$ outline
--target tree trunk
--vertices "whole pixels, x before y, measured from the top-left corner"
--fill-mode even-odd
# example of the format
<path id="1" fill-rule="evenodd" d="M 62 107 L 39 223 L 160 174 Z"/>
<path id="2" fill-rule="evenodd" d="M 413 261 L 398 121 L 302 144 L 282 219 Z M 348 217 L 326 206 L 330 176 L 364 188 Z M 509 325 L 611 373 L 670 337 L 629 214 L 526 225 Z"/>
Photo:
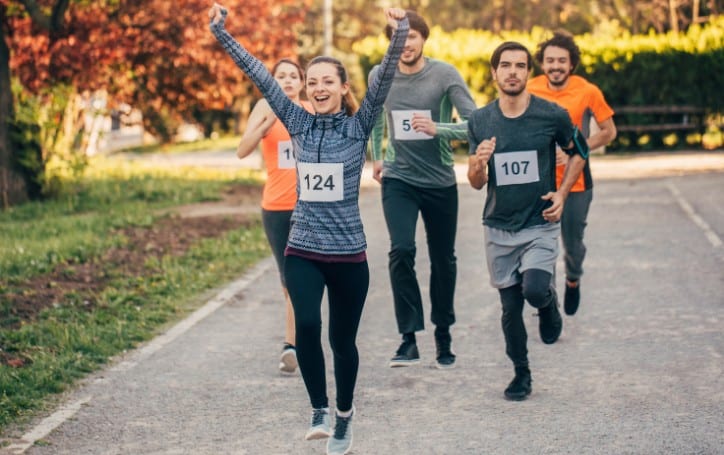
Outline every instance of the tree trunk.
<path id="1" fill-rule="evenodd" d="M 12 157 L 13 152 L 10 137 L 10 123 L 14 117 L 13 97 L 10 82 L 10 70 L 9 66 L 10 52 L 6 39 L 7 33 L 7 21 L 5 8 L 0 5 L 0 26 L 1 30 L 0 45 L 0 203 L 2 208 L 6 209 L 11 205 L 26 201 L 28 198 L 26 185 L 21 175 L 14 169 Z"/>
<path id="2" fill-rule="evenodd" d="M 670 30 L 675 32 L 679 32 L 678 16 L 677 11 L 677 0 L 669 0 L 669 10 Z"/>
<path id="3" fill-rule="evenodd" d="M 700 21 L 699 15 L 700 13 L 700 0 L 693 0 L 692 15 L 692 23 L 697 25 Z"/>

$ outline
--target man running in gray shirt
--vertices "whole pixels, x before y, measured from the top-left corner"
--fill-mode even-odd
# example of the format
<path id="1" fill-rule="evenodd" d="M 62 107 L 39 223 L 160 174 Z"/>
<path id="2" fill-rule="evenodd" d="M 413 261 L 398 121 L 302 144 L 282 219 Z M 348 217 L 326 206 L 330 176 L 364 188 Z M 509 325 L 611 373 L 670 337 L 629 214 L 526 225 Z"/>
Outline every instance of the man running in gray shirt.
<path id="1" fill-rule="evenodd" d="M 424 317 L 421 294 L 415 271 L 415 234 L 418 214 L 421 214 L 426 232 L 431 268 L 430 284 L 431 320 L 435 326 L 436 364 L 440 369 L 454 367 L 455 355 L 451 348 L 450 326 L 455 323 L 454 296 L 457 271 L 455 249 L 458 209 L 458 197 L 451 139 L 467 140 L 466 123 L 453 123 L 453 107 L 464 121 L 476 107 L 465 83 L 457 70 L 450 64 L 423 56 L 423 48 L 430 31 L 424 19 L 413 11 L 408 11 L 410 30 L 385 106 L 385 110 L 371 136 L 375 179 L 382 184 L 382 204 L 390 238 L 389 267 L 398 330 L 402 335 L 402 342 L 389 365 L 393 367 L 405 366 L 420 362 L 415 333 L 424 329 Z M 386 124 L 389 138 L 383 162 L 382 156 L 382 140 Z M 370 81 L 378 70 L 376 66 L 370 73 Z M 391 30 L 387 29 L 387 37 L 391 36 Z"/>
<path id="2" fill-rule="evenodd" d="M 562 324 L 557 297 L 552 279 L 558 254 L 559 222 L 568 193 L 586 163 L 588 148 L 585 140 L 573 125 L 566 111 L 557 105 L 532 95 L 525 89 L 532 62 L 530 52 L 518 42 L 505 42 L 496 49 L 491 58 L 491 72 L 499 90 L 499 98 L 473 113 L 469 120 L 469 160 L 468 179 L 472 187 L 479 190 L 488 184 L 483 215 L 486 256 L 491 285 L 498 289 L 502 305 L 502 327 L 506 344 L 506 353 L 514 365 L 515 376 L 503 393 L 509 400 L 525 400 L 532 390 L 527 347 L 527 335 L 523 314 L 526 299 L 538 312 L 540 337 L 545 344 L 554 344 L 561 334 Z M 556 190 L 556 144 L 570 156 L 560 187 Z"/>

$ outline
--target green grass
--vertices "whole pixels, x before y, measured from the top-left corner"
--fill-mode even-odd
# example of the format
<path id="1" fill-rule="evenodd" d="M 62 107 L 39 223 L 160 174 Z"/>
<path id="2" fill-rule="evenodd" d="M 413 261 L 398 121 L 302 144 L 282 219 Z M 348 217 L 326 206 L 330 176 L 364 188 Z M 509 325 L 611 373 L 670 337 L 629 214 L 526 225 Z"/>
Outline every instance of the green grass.
<path id="1" fill-rule="evenodd" d="M 215 139 L 205 139 L 197 141 L 184 143 L 164 144 L 156 144 L 134 147 L 123 150 L 123 152 L 138 154 L 163 153 L 183 153 L 209 151 L 215 150 L 216 151 L 222 150 L 227 151 L 235 150 L 239 142 L 239 136 L 228 136 Z"/>
<path id="2" fill-rule="evenodd" d="M 97 296 L 93 307 L 85 307 L 83 301 L 72 296 L 42 311 L 36 318 L 17 327 L 0 325 L 0 348 L 30 361 L 19 369 L 0 364 L 0 433 L 9 424 L 21 422 L 53 399 L 53 395 L 66 389 L 77 380 L 105 363 L 109 358 L 150 338 L 165 324 L 178 320 L 201 303 L 200 295 L 231 280 L 268 253 L 268 246 L 259 222 L 255 219 L 251 226 L 235 229 L 220 238 L 202 240 L 179 258 L 167 256 L 154 261 L 149 273 L 142 276 L 115 274 L 107 287 Z M 98 257 L 111 246 L 124 242 L 114 234 L 114 229 L 126 226 L 151 226 L 170 206 L 216 199 L 225 186 L 238 182 L 254 183 L 256 176 L 239 170 L 229 172 L 190 169 L 162 170 L 118 163 L 99 162 L 94 164 L 82 181 L 74 182 L 73 190 L 54 201 L 27 204 L 0 213 L 0 319 L 9 313 L 7 292 L 20 287 L 25 280 L 52 270 L 55 265 L 69 262 L 81 263 Z"/>

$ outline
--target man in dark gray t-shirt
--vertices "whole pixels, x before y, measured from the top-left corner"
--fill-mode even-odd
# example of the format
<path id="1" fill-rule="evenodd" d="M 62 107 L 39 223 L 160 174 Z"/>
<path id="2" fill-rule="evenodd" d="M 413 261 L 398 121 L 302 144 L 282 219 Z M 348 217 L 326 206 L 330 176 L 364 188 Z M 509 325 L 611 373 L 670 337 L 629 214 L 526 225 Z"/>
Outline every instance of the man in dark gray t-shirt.
<path id="1" fill-rule="evenodd" d="M 374 163 L 374 178 L 382 184 L 382 204 L 390 238 L 389 271 L 398 330 L 402 337 L 402 343 L 390 361 L 392 367 L 406 366 L 420 361 L 414 333 L 424 329 L 424 315 L 421 294 L 415 271 L 415 236 L 417 220 L 421 214 L 424 223 L 431 266 L 430 283 L 431 319 L 435 326 L 436 364 L 438 368 L 454 367 L 456 357 L 451 348 L 450 326 L 456 322 L 453 301 L 457 274 L 455 249 L 458 209 L 458 196 L 451 139 L 467 140 L 467 128 L 465 122 L 453 123 L 453 109 L 464 121 L 476 107 L 465 83 L 457 70 L 450 64 L 423 56 L 423 48 L 430 31 L 424 19 L 409 10 L 410 30 L 389 94 L 384 104 L 385 110 L 371 135 L 372 152 Z M 382 142 L 386 122 L 389 139 L 383 161 Z M 370 81 L 378 71 L 376 66 L 370 73 Z"/>
<path id="2" fill-rule="evenodd" d="M 487 192 L 483 216 L 487 262 L 492 286 L 498 289 L 502 304 L 502 326 L 506 343 L 506 352 L 514 365 L 516 375 L 503 394 L 510 400 L 525 400 L 532 390 L 527 348 L 527 334 L 523 318 L 525 300 L 538 309 L 540 337 L 548 345 L 556 342 L 562 330 L 562 319 L 558 310 L 558 301 L 552 279 L 558 252 L 559 222 L 566 197 L 585 163 L 588 153 L 588 146 L 571 122 L 567 112 L 559 106 L 532 95 L 525 89 L 532 62 L 531 53 L 518 42 L 505 42 L 496 49 L 491 58 L 491 71 L 499 90 L 499 98 L 472 114 L 467 125 L 470 149 L 468 180 L 475 189 L 481 189 L 487 182 Z M 556 143 L 570 156 L 561 187 L 556 191 Z"/>

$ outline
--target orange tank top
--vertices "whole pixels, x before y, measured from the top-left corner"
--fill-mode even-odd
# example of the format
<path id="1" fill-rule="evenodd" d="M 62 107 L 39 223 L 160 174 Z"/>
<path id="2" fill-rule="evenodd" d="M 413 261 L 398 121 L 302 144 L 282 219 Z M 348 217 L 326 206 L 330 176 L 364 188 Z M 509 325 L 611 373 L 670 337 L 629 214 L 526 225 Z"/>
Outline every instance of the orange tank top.
<path id="1" fill-rule="evenodd" d="M 293 210 L 297 200 L 296 183 L 296 173 L 295 162 L 292 150 L 291 138 L 281 121 L 277 119 L 268 131 L 261 141 L 261 149 L 267 172 L 267 179 L 263 191 L 261 205 L 263 209 L 273 211 Z M 302 100 L 302 106 L 311 113 L 312 107 L 308 102 Z"/>

